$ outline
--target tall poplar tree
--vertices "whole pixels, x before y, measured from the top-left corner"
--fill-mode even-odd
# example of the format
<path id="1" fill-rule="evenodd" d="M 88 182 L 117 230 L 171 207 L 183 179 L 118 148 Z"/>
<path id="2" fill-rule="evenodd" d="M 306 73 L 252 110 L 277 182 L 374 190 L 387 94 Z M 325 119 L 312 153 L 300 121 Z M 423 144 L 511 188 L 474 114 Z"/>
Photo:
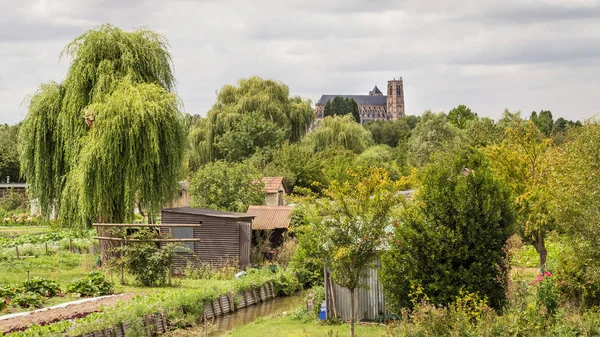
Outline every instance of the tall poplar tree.
<path id="1" fill-rule="evenodd" d="M 42 211 L 47 216 L 54 206 L 58 217 L 69 225 L 85 225 L 94 221 L 119 222 L 132 220 L 134 205 L 137 201 L 153 215 L 176 194 L 182 164 L 185 139 L 178 98 L 173 91 L 175 84 L 172 68 L 172 60 L 165 37 L 146 28 L 127 33 L 113 25 L 103 25 L 85 33 L 66 46 L 61 55 L 72 60 L 64 82 L 42 84 L 30 100 L 28 113 L 20 133 L 20 154 L 23 174 L 28 182 L 30 195 L 37 199 Z"/>

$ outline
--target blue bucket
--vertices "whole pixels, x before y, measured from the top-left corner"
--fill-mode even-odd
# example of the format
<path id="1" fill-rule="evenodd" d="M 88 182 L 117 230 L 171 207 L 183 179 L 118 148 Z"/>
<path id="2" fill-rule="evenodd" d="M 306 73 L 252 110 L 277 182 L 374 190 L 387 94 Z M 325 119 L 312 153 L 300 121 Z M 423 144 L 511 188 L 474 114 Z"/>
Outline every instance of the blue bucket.
<path id="1" fill-rule="evenodd" d="M 318 317 L 319 320 L 325 320 L 327 317 L 326 312 L 326 308 L 324 302 L 321 306 L 321 309 L 319 314 Z"/>

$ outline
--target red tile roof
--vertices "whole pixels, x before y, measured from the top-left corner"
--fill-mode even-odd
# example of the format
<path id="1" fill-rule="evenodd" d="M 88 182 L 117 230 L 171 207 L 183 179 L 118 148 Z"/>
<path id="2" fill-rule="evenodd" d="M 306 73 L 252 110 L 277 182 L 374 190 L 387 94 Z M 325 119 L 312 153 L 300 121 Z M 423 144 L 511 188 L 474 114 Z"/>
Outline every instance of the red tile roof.
<path id="1" fill-rule="evenodd" d="M 280 187 L 283 183 L 283 178 L 285 177 L 264 177 L 263 176 L 262 181 L 264 184 L 264 191 L 267 193 L 278 193 Z"/>
<path id="2" fill-rule="evenodd" d="M 281 228 L 288 228 L 291 221 L 291 217 L 293 209 L 293 206 L 250 206 L 246 214 L 255 217 L 252 223 L 252 230 L 263 230 Z"/>

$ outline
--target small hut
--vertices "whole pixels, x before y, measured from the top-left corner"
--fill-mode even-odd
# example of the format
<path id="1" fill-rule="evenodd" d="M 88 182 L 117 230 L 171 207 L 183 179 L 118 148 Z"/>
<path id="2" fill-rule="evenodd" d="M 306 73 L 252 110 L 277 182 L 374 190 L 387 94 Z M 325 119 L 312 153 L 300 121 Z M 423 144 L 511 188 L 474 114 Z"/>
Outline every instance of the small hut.
<path id="1" fill-rule="evenodd" d="M 180 252 L 175 260 L 175 266 L 179 268 L 184 267 L 188 264 L 208 263 L 215 266 L 220 266 L 234 259 L 238 259 L 240 268 L 244 268 L 250 264 L 251 224 L 254 217 L 251 215 L 188 207 L 180 207 L 176 208 L 167 208 L 163 209 L 160 229 L 161 233 L 174 239 L 199 239 L 199 241 L 191 241 L 184 243 L 193 253 L 186 251 Z M 194 227 L 172 226 L 176 224 L 190 224 L 199 225 Z"/>
<path id="2" fill-rule="evenodd" d="M 270 231 L 271 235 L 270 239 L 273 246 L 279 246 L 283 241 L 283 235 L 287 231 L 292 219 L 293 206 L 262 206 L 250 205 L 246 214 L 250 216 L 254 216 L 252 223 L 252 228 L 253 232 L 261 232 Z"/>

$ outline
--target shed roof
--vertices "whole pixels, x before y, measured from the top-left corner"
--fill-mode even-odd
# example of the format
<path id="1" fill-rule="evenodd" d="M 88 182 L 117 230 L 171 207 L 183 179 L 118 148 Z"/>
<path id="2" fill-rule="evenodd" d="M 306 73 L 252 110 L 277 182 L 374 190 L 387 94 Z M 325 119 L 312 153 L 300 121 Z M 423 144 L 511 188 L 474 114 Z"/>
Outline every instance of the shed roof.
<path id="1" fill-rule="evenodd" d="M 178 207 L 174 208 L 163 208 L 162 211 L 165 212 L 177 213 L 186 214 L 200 215 L 212 217 L 223 218 L 238 219 L 242 219 L 253 218 L 254 216 L 246 214 L 230 212 L 226 212 L 222 211 L 190 207 Z"/>
<path id="2" fill-rule="evenodd" d="M 387 96 L 381 95 L 322 95 L 316 104 L 317 105 L 325 105 L 328 101 L 332 100 L 337 96 L 341 96 L 345 98 L 351 98 L 355 100 L 359 106 L 362 105 L 378 105 L 387 106 Z"/>
<path id="3" fill-rule="evenodd" d="M 292 212 L 294 207 L 288 206 L 250 206 L 246 214 L 255 217 L 252 223 L 252 230 L 263 230 L 281 228 L 288 228 L 291 221 Z"/>
<path id="4" fill-rule="evenodd" d="M 262 181 L 264 184 L 264 191 L 267 193 L 278 193 L 280 187 L 283 183 L 283 181 L 284 177 L 280 176 L 282 177 L 264 177 L 263 176 Z"/>

